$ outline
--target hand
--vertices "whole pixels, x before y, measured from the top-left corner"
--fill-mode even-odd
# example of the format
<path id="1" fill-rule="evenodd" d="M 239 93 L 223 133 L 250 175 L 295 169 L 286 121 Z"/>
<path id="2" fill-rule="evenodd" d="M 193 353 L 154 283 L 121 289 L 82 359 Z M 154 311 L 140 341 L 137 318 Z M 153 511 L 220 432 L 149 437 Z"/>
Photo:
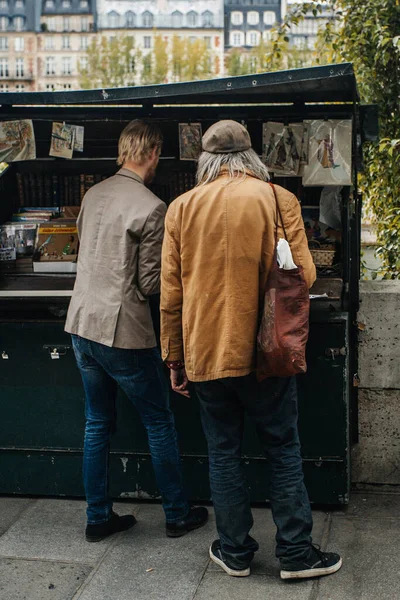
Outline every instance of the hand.
<path id="1" fill-rule="evenodd" d="M 186 397 L 190 399 L 190 393 L 187 387 L 189 382 L 186 373 L 185 368 L 178 370 L 172 370 L 171 368 L 170 375 L 171 385 L 173 391 Z"/>

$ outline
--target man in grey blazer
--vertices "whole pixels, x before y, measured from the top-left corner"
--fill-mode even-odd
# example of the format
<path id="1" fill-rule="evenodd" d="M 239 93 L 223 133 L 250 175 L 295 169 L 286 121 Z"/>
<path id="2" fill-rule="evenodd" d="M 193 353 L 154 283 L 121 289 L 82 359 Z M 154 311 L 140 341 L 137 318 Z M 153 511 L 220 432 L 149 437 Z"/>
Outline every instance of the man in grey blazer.
<path id="1" fill-rule="evenodd" d="M 147 431 L 150 450 L 158 486 L 161 492 L 166 519 L 166 532 L 169 537 L 178 537 L 206 523 L 208 513 L 204 507 L 190 508 L 184 491 L 174 419 L 169 406 L 169 392 L 155 338 L 148 297 L 159 292 L 161 253 L 166 205 L 145 186 L 154 176 L 162 147 L 162 134 L 156 126 L 135 120 L 126 127 L 120 136 L 118 164 L 123 165 L 116 175 L 91 188 L 85 196 L 78 220 L 80 247 L 77 277 L 67 317 L 66 331 L 72 334 L 73 347 L 82 378 L 86 397 L 86 419 L 83 470 L 87 507 L 86 539 L 92 542 L 99 541 L 111 534 L 132 527 L 136 521 L 132 515 L 119 516 L 114 513 L 109 495 L 109 448 L 111 436 L 115 429 L 115 403 L 119 385 L 135 406 Z"/>

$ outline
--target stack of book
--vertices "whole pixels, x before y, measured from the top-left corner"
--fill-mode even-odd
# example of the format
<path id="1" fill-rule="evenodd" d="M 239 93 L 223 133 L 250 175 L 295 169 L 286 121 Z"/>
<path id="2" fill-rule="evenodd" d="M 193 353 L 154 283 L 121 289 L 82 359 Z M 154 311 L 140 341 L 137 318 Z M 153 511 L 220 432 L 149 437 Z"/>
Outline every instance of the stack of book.
<path id="1" fill-rule="evenodd" d="M 97 174 L 64 175 L 60 174 L 24 173 L 16 173 L 17 178 L 19 201 L 20 207 L 41 206 L 51 206 L 55 207 L 80 205 L 84 195 L 92 186 L 107 178 L 105 175 Z"/>

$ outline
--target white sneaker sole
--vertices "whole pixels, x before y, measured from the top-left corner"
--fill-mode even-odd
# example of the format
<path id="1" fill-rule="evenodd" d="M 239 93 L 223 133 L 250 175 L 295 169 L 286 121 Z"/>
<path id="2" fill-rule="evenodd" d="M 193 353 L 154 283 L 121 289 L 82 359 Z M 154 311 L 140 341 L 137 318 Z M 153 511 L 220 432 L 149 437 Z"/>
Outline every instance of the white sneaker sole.
<path id="1" fill-rule="evenodd" d="M 342 564 L 342 558 L 335 564 L 329 567 L 316 569 L 309 569 L 301 571 L 289 571 L 281 570 L 280 575 L 281 579 L 299 579 L 319 577 L 323 576 L 330 575 L 336 572 L 341 568 Z"/>
<path id="2" fill-rule="evenodd" d="M 209 553 L 210 559 L 216 564 L 220 566 L 228 575 L 235 577 L 246 577 L 250 575 L 250 568 L 249 568 L 242 570 L 235 570 L 231 569 L 221 560 L 216 557 L 212 552 L 212 550 L 210 546 Z"/>

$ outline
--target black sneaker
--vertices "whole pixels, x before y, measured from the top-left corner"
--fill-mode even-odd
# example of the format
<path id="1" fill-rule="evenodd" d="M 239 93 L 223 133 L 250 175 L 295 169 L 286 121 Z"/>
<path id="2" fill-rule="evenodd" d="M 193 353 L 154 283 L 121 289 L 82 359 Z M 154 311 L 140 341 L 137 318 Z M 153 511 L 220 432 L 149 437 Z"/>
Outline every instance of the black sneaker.
<path id="1" fill-rule="evenodd" d="M 193 530 L 200 528 L 207 522 L 208 516 L 208 510 L 204 507 L 196 507 L 190 509 L 188 514 L 180 520 L 174 523 L 166 523 L 166 533 L 167 537 L 174 537 L 172 538 L 180 537 Z"/>
<path id="2" fill-rule="evenodd" d="M 111 516 L 106 522 L 98 524 L 88 524 L 86 528 L 86 541 L 91 542 L 98 542 L 115 533 L 124 531 L 133 527 L 137 521 L 133 515 L 128 515 L 120 516 L 112 511 Z"/>
<path id="3" fill-rule="evenodd" d="M 220 544 L 220 540 L 215 540 L 210 547 L 209 551 L 209 555 L 212 561 L 218 565 L 229 575 L 235 577 L 245 577 L 250 575 L 250 568 L 248 567 L 244 569 L 239 569 L 231 564 L 227 558 L 223 557 Z"/>
<path id="4" fill-rule="evenodd" d="M 280 576 L 283 579 L 298 579 L 318 577 L 332 574 L 338 571 L 342 565 L 342 558 L 336 553 L 323 552 L 313 544 L 309 558 L 303 561 L 286 564 L 281 567 Z"/>

